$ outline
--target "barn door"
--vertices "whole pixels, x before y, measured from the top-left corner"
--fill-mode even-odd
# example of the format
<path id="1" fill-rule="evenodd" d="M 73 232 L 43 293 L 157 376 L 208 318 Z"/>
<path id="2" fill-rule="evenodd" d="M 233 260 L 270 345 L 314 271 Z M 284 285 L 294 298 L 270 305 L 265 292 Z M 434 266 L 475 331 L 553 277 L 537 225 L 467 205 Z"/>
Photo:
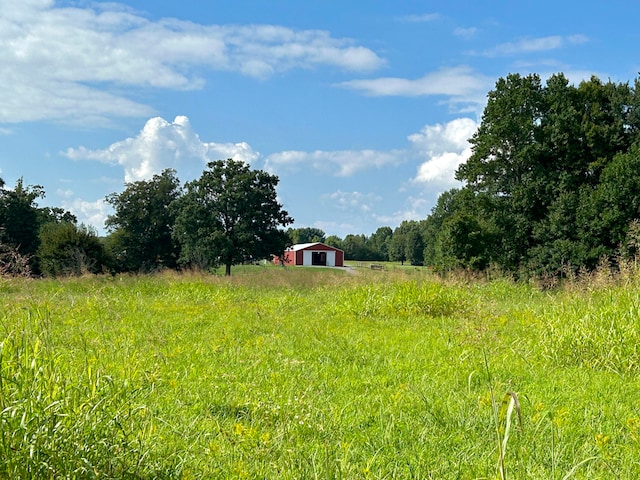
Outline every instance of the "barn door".
<path id="1" fill-rule="evenodd" d="M 312 252 L 312 265 L 317 266 L 326 266 L 327 256 L 326 252 Z"/>

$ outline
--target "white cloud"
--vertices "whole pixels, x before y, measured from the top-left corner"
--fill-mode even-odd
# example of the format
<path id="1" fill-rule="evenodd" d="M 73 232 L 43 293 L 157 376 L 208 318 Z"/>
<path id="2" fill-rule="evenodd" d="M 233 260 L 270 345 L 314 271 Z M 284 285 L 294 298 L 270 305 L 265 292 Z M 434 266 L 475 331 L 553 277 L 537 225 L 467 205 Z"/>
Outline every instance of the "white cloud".
<path id="1" fill-rule="evenodd" d="M 477 128 L 477 124 L 474 120 L 467 118 L 459 118 L 444 124 L 426 125 L 420 132 L 407 136 L 414 148 L 425 154 L 430 156 L 447 152 L 448 151 L 459 151 L 469 146 L 468 140 L 473 134 Z"/>
<path id="2" fill-rule="evenodd" d="M 405 209 L 398 210 L 389 215 L 376 215 L 375 219 L 378 225 L 387 225 L 394 228 L 401 224 L 405 220 L 422 220 L 427 216 L 432 206 L 432 201 L 423 197 L 416 197 L 410 196 L 405 200 Z"/>
<path id="3" fill-rule="evenodd" d="M 294 171 L 304 168 L 311 169 L 324 174 L 347 177 L 369 169 L 396 165 L 417 160 L 420 164 L 414 182 L 423 183 L 434 182 L 442 186 L 454 185 L 454 172 L 460 164 L 468 159 L 471 153 L 471 147 L 468 141 L 477 129 L 478 124 L 470 118 L 459 118 L 444 124 L 427 125 L 419 132 L 408 136 L 409 146 L 405 148 L 386 151 L 366 150 L 320 151 L 309 152 L 299 151 L 286 151 L 269 155 L 265 162 L 265 168 L 272 172 L 287 170 Z"/>
<path id="4" fill-rule="evenodd" d="M 77 198 L 67 198 L 61 204 L 62 208 L 69 211 L 77 217 L 79 223 L 81 223 L 95 227 L 99 233 L 104 233 L 104 226 L 107 216 L 112 213 L 112 208 L 103 198 L 92 202 Z"/>
<path id="5" fill-rule="evenodd" d="M 280 170 L 284 168 L 288 169 L 309 168 L 325 173 L 343 177 L 351 176 L 358 172 L 372 168 L 379 168 L 389 165 L 396 165 L 403 162 L 402 151 L 351 150 L 325 151 L 318 150 L 313 152 L 295 151 L 286 151 L 273 154 L 266 157 L 265 168 L 270 171 Z"/>
<path id="6" fill-rule="evenodd" d="M 468 118 L 459 118 L 444 124 L 426 125 L 422 130 L 407 137 L 408 143 L 404 148 L 385 151 L 363 150 L 317 151 L 313 152 L 289 151 L 272 154 L 266 158 L 265 169 L 270 171 L 310 169 L 332 176 L 350 176 L 369 169 L 415 162 L 417 170 L 416 176 L 406 183 L 423 189 L 426 185 L 430 192 L 443 191 L 455 184 L 454 173 L 458 166 L 469 157 L 471 150 L 468 141 L 477 128 L 477 122 Z M 69 149 L 63 154 L 70 158 L 94 160 L 122 166 L 126 182 L 147 179 L 167 168 L 175 168 L 180 179 L 186 181 L 198 177 L 208 161 L 230 157 L 250 163 L 259 159 L 260 155 L 245 143 L 225 143 L 203 142 L 193 130 L 187 117 L 178 116 L 172 123 L 158 117 L 150 119 L 138 135 L 115 143 L 105 149 L 93 150 L 82 147 Z M 396 225 L 402 220 L 424 218 L 428 212 L 429 202 L 422 196 L 408 198 L 406 208 L 387 216 L 375 215 L 383 199 L 379 194 L 362 192 L 345 192 L 339 190 L 320 198 L 338 211 L 353 213 L 381 224 Z M 103 225 L 108 207 L 102 201 L 88 202 L 73 198 L 73 191 L 59 191 L 58 195 L 66 201 L 66 208 L 91 225 Z"/>
<path id="7" fill-rule="evenodd" d="M 495 80 L 478 73 L 468 66 L 462 66 L 442 68 L 436 71 L 428 73 L 417 79 L 408 79 L 396 77 L 390 77 L 360 80 L 353 80 L 336 84 L 336 86 L 359 91 L 366 95 L 375 96 L 402 96 L 411 97 L 435 95 L 449 97 L 450 104 L 472 104 L 477 109 L 484 104 L 486 94 Z"/>
<path id="8" fill-rule="evenodd" d="M 384 61 L 373 51 L 357 44 L 351 39 L 333 38 L 329 32 L 317 30 L 298 30 L 272 25 L 204 25 L 173 19 L 150 20 L 116 3 L 92 3 L 93 8 L 60 7 L 48 0 L 0 0 L 0 83 L 4 86 L 0 91 L 0 122 L 11 123 L 44 119 L 56 119 L 70 121 L 94 121 L 115 116 L 150 116 L 150 108 L 128 97 L 120 87 L 148 87 L 172 89 L 192 89 L 201 87 L 204 81 L 192 72 L 196 69 L 207 68 L 212 70 L 229 71 L 261 78 L 292 68 L 309 68 L 328 66 L 351 71 L 371 71 L 383 65 Z"/>
<path id="9" fill-rule="evenodd" d="M 331 235 L 336 235 L 341 238 L 343 238 L 347 235 L 352 233 L 361 227 L 351 222 L 343 222 L 331 220 L 325 221 L 320 220 L 314 222 L 309 226 L 313 227 L 318 228 L 326 232 L 331 232 L 330 236 Z M 307 226 L 307 225 L 295 223 L 295 228 Z"/>
<path id="10" fill-rule="evenodd" d="M 459 118 L 445 124 L 427 125 L 418 133 L 409 136 L 408 138 L 421 157 L 427 159 L 419 167 L 414 181 L 423 183 L 434 182 L 443 186 L 455 184 L 454 174 L 458 166 L 467 160 L 471 154 L 471 146 L 468 141 L 472 136 L 478 127 L 476 122 L 468 118 Z"/>
<path id="11" fill-rule="evenodd" d="M 269 25 L 250 25 L 241 27 L 233 26 L 216 27 L 217 36 L 223 40 L 226 48 L 225 66 L 229 69 L 242 72 L 251 76 L 262 77 L 276 71 L 297 67 L 307 68 L 322 65 L 329 65 L 352 71 L 372 71 L 382 66 L 385 62 L 369 49 L 355 44 L 351 39 L 333 39 L 328 32 L 319 30 L 296 31 L 285 27 Z"/>
<path id="12" fill-rule="evenodd" d="M 460 153 L 448 152 L 432 157 L 426 162 L 420 165 L 417 176 L 415 180 L 421 182 L 436 181 L 440 183 L 454 183 L 454 174 L 458 166 L 466 161 L 469 157 L 471 153 L 470 149 L 465 149 Z"/>
<path id="13" fill-rule="evenodd" d="M 567 45 L 574 45 L 586 43 L 589 39 L 585 35 L 577 34 L 578 35 L 564 36 L 557 35 L 541 37 L 528 37 L 520 39 L 515 42 L 509 42 L 497 45 L 496 47 L 484 51 L 479 54 L 490 57 L 503 56 L 509 56 L 521 54 L 549 51 L 558 49 Z"/>
<path id="14" fill-rule="evenodd" d="M 367 214 L 372 213 L 374 204 L 379 202 L 383 199 L 378 195 L 372 193 L 366 194 L 359 192 L 344 192 L 339 190 L 337 191 L 323 196 L 322 198 L 329 201 L 337 208 L 341 210 L 347 210 L 351 212 L 358 212 Z"/>
<path id="15" fill-rule="evenodd" d="M 74 192 L 73 191 L 68 189 L 66 190 L 58 189 L 56 192 L 57 196 L 61 198 L 71 198 L 74 196 Z"/>
<path id="16" fill-rule="evenodd" d="M 477 27 L 473 27 L 465 28 L 459 27 L 453 30 L 454 35 L 462 38 L 469 39 L 475 36 L 478 31 Z"/>
<path id="17" fill-rule="evenodd" d="M 95 160 L 105 163 L 121 165 L 124 169 L 126 182 L 148 179 L 167 168 L 173 168 L 179 173 L 178 177 L 185 181 L 198 177 L 209 161 L 230 158 L 248 163 L 255 161 L 260 156 L 246 143 L 225 143 L 203 142 L 193 130 L 187 116 L 179 116 L 171 123 L 159 117 L 148 120 L 138 136 L 117 142 L 102 150 L 91 150 L 84 147 L 70 148 L 62 154 L 69 158 L 78 160 L 82 159 Z"/>

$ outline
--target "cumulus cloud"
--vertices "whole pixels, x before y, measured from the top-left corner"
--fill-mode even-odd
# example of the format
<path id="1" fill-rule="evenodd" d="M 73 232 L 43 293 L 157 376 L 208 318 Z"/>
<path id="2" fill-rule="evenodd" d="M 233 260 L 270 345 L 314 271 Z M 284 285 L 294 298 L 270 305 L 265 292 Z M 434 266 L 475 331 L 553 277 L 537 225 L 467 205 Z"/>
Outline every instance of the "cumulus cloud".
<path id="1" fill-rule="evenodd" d="M 263 164 L 268 171 L 293 171 L 305 169 L 327 175 L 347 177 L 372 169 L 411 163 L 416 165 L 416 177 L 407 180 L 406 186 L 412 185 L 425 193 L 445 190 L 456 184 L 454 177 L 456 168 L 469 157 L 471 150 L 468 141 L 477 128 L 477 123 L 469 118 L 459 118 L 443 124 L 425 125 L 420 131 L 407 136 L 405 147 L 386 151 L 363 150 L 315 151 L 286 151 L 269 155 Z M 167 168 L 174 168 L 184 182 L 199 176 L 208 161 L 229 157 L 252 164 L 262 157 L 246 143 L 219 143 L 202 141 L 185 116 L 178 116 L 171 122 L 158 117 L 148 120 L 138 135 L 112 144 L 104 149 L 91 150 L 84 147 L 70 148 L 63 154 L 69 158 L 79 160 L 93 160 L 123 167 L 126 182 L 147 179 Z M 397 225 L 403 219 L 425 218 L 430 202 L 421 196 L 409 197 L 404 208 L 384 217 L 376 215 L 383 198 L 377 193 L 339 190 L 323 196 L 321 200 L 344 214 L 357 214 L 358 218 L 371 220 L 381 224 Z M 57 194 L 65 200 L 63 206 L 91 225 L 103 225 L 109 208 L 103 201 L 89 202 L 76 199 L 71 191 L 61 191 Z"/>
<path id="2" fill-rule="evenodd" d="M 4 86 L 0 92 L 0 122 L 8 123 L 47 119 L 93 121 L 114 116 L 147 116 L 151 114 L 149 107 L 127 97 L 120 87 L 147 87 L 171 89 L 192 89 L 201 87 L 204 81 L 193 71 L 205 69 L 228 71 L 261 78 L 289 69 L 328 66 L 351 71 L 372 71 L 385 63 L 374 51 L 345 38 L 333 38 L 329 32 L 318 30 L 297 30 L 275 25 L 203 25 L 175 19 L 150 20 L 117 3 L 93 3 L 91 8 L 61 7 L 52 0 L 0 0 L 0 83 Z"/>
<path id="3" fill-rule="evenodd" d="M 528 37 L 520 39 L 514 42 L 509 42 L 497 45 L 493 48 L 480 52 L 480 55 L 491 57 L 504 56 L 510 56 L 518 54 L 533 53 L 554 50 L 570 45 L 576 45 L 588 42 L 588 37 L 580 34 L 565 36 L 558 35 L 539 37 Z M 470 52 L 476 54 L 478 52 Z"/>
<path id="4" fill-rule="evenodd" d="M 457 167 L 468 159 L 471 154 L 471 146 L 468 141 L 472 136 L 478 127 L 476 122 L 468 118 L 458 118 L 446 124 L 427 125 L 419 133 L 413 134 L 408 137 L 413 147 L 425 161 L 420 165 L 414 182 L 434 182 L 444 185 L 451 185 L 455 183 L 454 175 Z"/>
<path id="5" fill-rule="evenodd" d="M 64 209 L 69 211 L 75 215 L 80 223 L 87 225 L 93 226 L 100 231 L 99 232 L 103 230 L 107 216 L 112 213 L 112 207 L 103 199 L 99 199 L 93 202 L 84 200 L 79 198 L 64 198 L 61 205 Z"/>
<path id="6" fill-rule="evenodd" d="M 477 129 L 478 124 L 470 118 L 459 118 L 444 124 L 426 125 L 421 131 L 408 136 L 409 145 L 405 148 L 384 151 L 368 150 L 320 151 L 309 152 L 299 151 L 286 151 L 269 155 L 265 162 L 266 169 L 272 172 L 281 171 L 296 171 L 302 169 L 312 169 L 323 174 L 346 177 L 368 169 L 399 165 L 413 160 L 420 163 L 417 174 L 413 181 L 419 183 L 434 182 L 445 186 L 455 184 L 454 173 L 461 163 L 467 160 L 471 153 L 471 147 L 468 141 Z"/>
<path id="7" fill-rule="evenodd" d="M 289 169 L 310 168 L 325 173 L 343 177 L 351 176 L 358 172 L 372 168 L 379 168 L 389 165 L 396 165 L 402 162 L 402 151 L 352 150 L 328 151 L 318 150 L 313 152 L 295 151 L 286 151 L 269 155 L 266 159 L 265 168 L 270 171 Z"/>
<path id="8" fill-rule="evenodd" d="M 198 177 L 209 161 L 230 158 L 248 163 L 254 162 L 259 156 L 247 143 L 225 143 L 203 142 L 193 130 L 188 118 L 184 116 L 177 116 L 172 123 L 160 117 L 150 118 L 137 136 L 117 142 L 102 150 L 92 150 L 84 147 L 70 148 L 62 155 L 75 160 L 88 159 L 123 166 L 126 182 L 148 179 L 167 168 L 175 169 L 182 180 L 189 180 Z"/>

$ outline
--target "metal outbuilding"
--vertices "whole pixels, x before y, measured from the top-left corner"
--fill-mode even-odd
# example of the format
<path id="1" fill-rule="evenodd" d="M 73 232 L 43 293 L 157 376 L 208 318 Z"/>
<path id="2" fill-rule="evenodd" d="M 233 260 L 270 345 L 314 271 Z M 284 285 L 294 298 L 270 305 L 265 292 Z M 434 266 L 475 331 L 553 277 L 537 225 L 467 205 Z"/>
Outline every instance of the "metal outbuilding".
<path id="1" fill-rule="evenodd" d="M 314 243 L 297 244 L 290 247 L 285 250 L 283 257 L 285 265 L 310 266 L 329 266 L 344 267 L 344 251 L 319 242 Z M 280 258 L 274 258 L 274 263 L 280 264 Z"/>

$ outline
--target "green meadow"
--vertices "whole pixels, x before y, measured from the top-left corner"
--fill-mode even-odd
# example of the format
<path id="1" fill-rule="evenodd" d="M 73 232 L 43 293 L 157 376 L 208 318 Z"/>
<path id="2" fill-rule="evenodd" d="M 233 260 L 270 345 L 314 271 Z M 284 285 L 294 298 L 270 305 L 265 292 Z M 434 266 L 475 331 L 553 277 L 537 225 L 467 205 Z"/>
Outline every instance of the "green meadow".
<path id="1" fill-rule="evenodd" d="M 633 267 L 613 276 L 604 270 L 550 289 L 503 279 L 439 279 L 425 269 L 397 268 L 384 271 L 278 268 L 259 266 L 239 269 L 232 278 L 195 274 L 30 280 L 0 279 L 0 478 L 353 479 L 640 479 L 640 277 Z"/>

